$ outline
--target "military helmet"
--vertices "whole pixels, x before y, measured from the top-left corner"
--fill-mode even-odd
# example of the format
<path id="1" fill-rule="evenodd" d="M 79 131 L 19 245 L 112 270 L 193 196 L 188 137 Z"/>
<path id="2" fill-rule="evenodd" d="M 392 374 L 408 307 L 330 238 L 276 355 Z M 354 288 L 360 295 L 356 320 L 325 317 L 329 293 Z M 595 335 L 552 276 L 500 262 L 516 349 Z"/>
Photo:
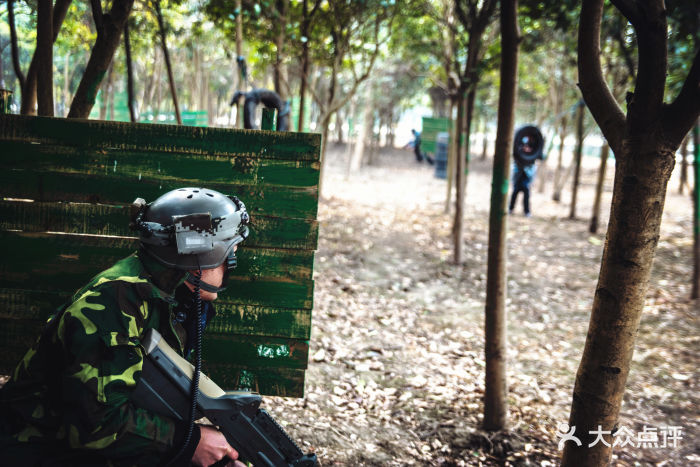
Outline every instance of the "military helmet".
<path id="1" fill-rule="evenodd" d="M 211 189 L 187 187 L 170 191 L 148 204 L 141 197 L 132 204 L 132 217 L 130 227 L 138 232 L 141 245 L 148 253 L 165 266 L 181 270 L 213 269 L 227 261 L 227 268 L 235 267 L 234 246 L 242 242 L 248 235 L 249 230 L 247 226 L 249 219 L 244 203 L 234 196 L 227 196 Z"/>

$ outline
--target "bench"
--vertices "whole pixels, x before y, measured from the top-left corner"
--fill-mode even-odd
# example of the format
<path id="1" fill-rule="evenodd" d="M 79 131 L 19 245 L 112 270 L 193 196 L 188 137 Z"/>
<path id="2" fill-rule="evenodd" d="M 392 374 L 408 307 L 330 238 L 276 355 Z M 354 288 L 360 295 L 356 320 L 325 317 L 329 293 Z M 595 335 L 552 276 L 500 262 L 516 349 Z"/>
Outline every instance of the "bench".
<path id="1" fill-rule="evenodd" d="M 317 211 L 321 135 L 315 134 L 110 122 L 0 114 L 0 256 L 0 374 L 9 374 L 38 335 L 47 317 L 93 276 L 135 250 L 138 242 L 128 227 L 130 203 L 139 196 L 150 202 L 171 189 L 186 186 L 201 186 L 241 197 L 251 214 L 251 235 L 239 251 L 239 264 L 228 288 L 217 301 L 217 316 L 208 327 L 203 344 L 204 371 L 227 390 L 253 390 L 268 395 L 302 397 L 308 357 L 313 299 L 313 264 L 318 235 Z"/>

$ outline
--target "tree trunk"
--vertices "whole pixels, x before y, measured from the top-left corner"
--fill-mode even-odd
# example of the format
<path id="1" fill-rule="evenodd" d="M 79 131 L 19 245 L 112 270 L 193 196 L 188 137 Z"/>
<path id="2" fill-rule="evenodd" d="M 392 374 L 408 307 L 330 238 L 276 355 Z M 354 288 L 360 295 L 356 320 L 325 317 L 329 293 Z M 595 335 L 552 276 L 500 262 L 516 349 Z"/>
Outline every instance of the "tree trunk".
<path id="1" fill-rule="evenodd" d="M 344 144 L 344 137 L 343 124 L 346 119 L 343 118 L 342 111 L 340 108 L 335 114 L 335 121 L 336 127 L 335 127 L 337 138 L 337 144 Z M 350 123 L 352 122 L 348 122 L 349 126 L 348 131 L 351 132 Z M 354 127 L 354 121 L 353 124 Z"/>
<path id="2" fill-rule="evenodd" d="M 366 139 L 372 125 L 372 107 L 371 103 L 372 87 L 371 81 L 367 81 L 366 85 L 364 102 L 362 116 L 362 122 L 358 130 L 354 150 L 349 161 L 347 175 L 349 176 L 353 172 L 359 171 L 362 161 L 364 153 Z M 354 106 L 355 100 L 350 104 L 353 109 L 350 114 L 355 115 Z"/>
<path id="3" fill-rule="evenodd" d="M 561 179 L 562 178 L 563 162 L 563 154 L 566 135 L 566 131 L 568 122 L 568 118 L 565 114 L 561 119 L 560 141 L 557 166 L 555 172 L 553 186 L 553 193 L 552 198 L 554 202 L 559 202 L 561 198 L 561 191 L 564 184 Z"/>
<path id="4" fill-rule="evenodd" d="M 700 122 L 697 121 L 693 129 L 694 153 L 694 176 L 693 199 L 693 212 L 694 238 L 693 242 L 694 248 L 694 265 L 692 283 L 691 299 L 696 299 L 700 298 Z"/>
<path id="5" fill-rule="evenodd" d="M 19 83 L 22 94 L 24 90 L 26 79 L 21 69 L 19 55 L 19 51 L 14 14 L 14 0 L 8 0 L 7 10 L 8 8 L 8 20 L 10 31 L 11 51 L 13 68 Z"/>
<path id="6" fill-rule="evenodd" d="M 577 120 L 577 141 L 574 158 L 574 164 L 575 168 L 574 173 L 574 177 L 572 191 L 572 198 L 569 217 L 571 219 L 575 219 L 576 215 L 577 193 L 579 185 L 581 164 L 582 160 L 583 142 L 584 137 L 583 132 L 583 125 L 585 106 L 582 102 L 578 109 Z"/>
<path id="7" fill-rule="evenodd" d="M 65 117 L 70 101 L 71 101 L 70 88 L 71 75 L 70 70 L 70 54 L 66 53 L 64 57 L 64 61 L 63 92 L 63 102 L 61 114 Z"/>
<path id="8" fill-rule="evenodd" d="M 25 116 L 36 113 L 37 95 L 37 60 L 38 58 L 36 49 L 26 75 L 25 85 L 22 90 L 22 99 L 20 113 Z M 53 42 L 55 42 L 72 0 L 57 0 L 53 7 L 52 28 Z"/>
<path id="9" fill-rule="evenodd" d="M 134 0 L 114 0 L 109 14 L 105 15 L 103 25 L 97 32 L 97 38 L 93 47 L 87 66 L 74 97 L 67 118 L 88 118 L 96 98 L 97 92 L 111 62 L 115 52 L 119 44 L 122 31 L 133 6 Z"/>
<path id="10" fill-rule="evenodd" d="M 614 2 L 632 23 L 636 33 L 640 59 L 634 94 L 629 97 L 627 116 L 622 112 L 604 81 L 600 59 L 600 25 L 603 14 L 603 0 L 584 0 L 581 7 L 578 46 L 579 85 L 587 105 L 616 156 L 615 178 L 609 226 L 585 344 L 575 383 L 569 426 L 573 427 L 581 445 L 571 442 L 565 443 L 562 466 L 604 466 L 609 464 L 612 453 L 612 432 L 616 429 L 638 329 L 650 278 L 652 264 L 658 242 L 667 186 L 675 161 L 675 151 L 697 118 L 700 107 L 700 54 L 696 56 L 682 89 L 672 104 L 663 104 L 667 65 L 667 31 L 666 12 L 662 0 L 645 3 L 643 7 L 631 2 Z M 599 432 L 605 442 L 598 440 Z"/>
<path id="11" fill-rule="evenodd" d="M 505 429 L 507 422 L 507 390 L 506 367 L 507 349 L 506 326 L 506 261 L 507 227 L 506 205 L 509 182 L 508 173 L 513 143 L 515 101 L 517 97 L 517 69 L 519 34 L 517 22 L 517 0 L 501 0 L 502 57 L 501 62 L 497 138 L 495 148 L 489 224 L 489 237 L 485 316 L 485 381 L 483 426 L 485 430 L 494 431 Z"/>
<path id="12" fill-rule="evenodd" d="M 238 84 L 237 89 L 243 92 L 247 92 L 247 86 L 246 77 L 242 75 L 241 71 L 238 67 L 238 59 L 243 57 L 243 40 L 242 17 L 242 0 L 236 0 L 236 60 L 235 73 L 237 77 L 237 82 Z M 235 128 L 243 128 L 243 103 L 241 99 L 236 104 L 237 109 L 236 113 Z"/>
<path id="13" fill-rule="evenodd" d="M 101 92 L 101 97 L 99 113 L 99 120 L 107 120 L 107 115 L 110 96 L 112 91 L 113 69 L 113 64 L 110 64 L 107 73 L 106 80 L 103 82 Z"/>
<path id="14" fill-rule="evenodd" d="M 173 103 L 176 120 L 179 125 L 182 125 L 182 120 L 179 107 L 178 100 L 170 58 L 169 52 L 168 50 L 166 37 L 167 33 L 164 22 L 160 6 L 160 0 L 155 0 L 155 7 L 156 15 L 159 27 L 159 32 L 163 54 L 165 61 L 168 77 L 170 90 Z"/>
<path id="15" fill-rule="evenodd" d="M 127 103 L 130 115 L 130 122 L 137 122 L 137 119 L 135 111 L 134 85 L 133 74 L 133 67 L 131 51 L 128 19 L 124 28 L 124 41 L 127 75 Z"/>
<path id="16" fill-rule="evenodd" d="M 455 212 L 453 224 L 453 229 L 454 255 L 453 260 L 455 264 L 460 265 L 463 261 L 463 244 L 462 240 L 463 236 L 464 196 L 463 194 L 465 173 L 465 157 L 462 148 L 461 130 L 463 126 L 465 110 L 465 95 L 460 87 L 458 102 L 457 120 L 455 124 L 457 135 L 455 147 L 455 155 L 456 159 L 455 168 L 455 184 L 456 188 L 455 203 Z M 468 151 L 468 145 L 465 138 L 465 143 Z"/>
<path id="17" fill-rule="evenodd" d="M 600 157 L 600 163 L 595 196 L 592 215 L 589 227 L 589 232 L 594 234 L 597 233 L 599 219 L 602 194 L 605 181 L 605 177 L 607 161 L 609 154 L 609 145 L 605 142 L 601 148 Z"/>
<path id="18" fill-rule="evenodd" d="M 161 59 L 161 55 L 157 47 L 153 49 L 154 53 L 151 71 L 147 83 L 143 90 L 142 107 L 144 109 L 149 110 L 153 113 L 155 108 L 154 101 L 156 93 L 156 88 L 160 85 L 162 68 Z"/>
<path id="19" fill-rule="evenodd" d="M 37 113 L 41 116 L 54 116 L 53 84 L 53 33 L 52 29 L 53 7 L 53 0 L 39 0 L 37 6 L 37 44 L 35 55 L 37 58 Z"/>
<path id="20" fill-rule="evenodd" d="M 276 51 L 275 62 L 273 71 L 274 77 L 274 84 L 275 90 L 280 97 L 282 101 L 287 101 L 289 92 L 287 84 L 288 80 L 286 74 L 285 67 L 283 63 L 285 36 L 288 19 L 289 5 L 289 0 L 276 0 L 276 7 L 279 17 L 277 23 L 278 29 L 275 41 Z"/>
<path id="21" fill-rule="evenodd" d="M 329 132 L 330 116 L 327 116 L 321 119 L 321 128 L 322 138 L 320 156 L 321 154 L 319 177 L 319 181 L 318 188 L 319 198 L 323 198 L 324 194 L 323 190 L 324 186 L 324 178 L 325 168 L 327 164 L 326 158 L 328 135 Z"/>
<path id="22" fill-rule="evenodd" d="M 451 206 L 453 184 L 455 177 L 455 165 L 457 156 L 456 155 L 458 133 L 456 130 L 457 127 L 454 118 L 456 102 L 453 96 L 450 100 L 450 139 L 448 147 L 446 176 L 447 178 L 446 182 L 447 187 L 446 198 L 444 213 L 449 215 Z"/>
<path id="23" fill-rule="evenodd" d="M 681 169 L 680 176 L 679 189 L 678 193 L 683 196 L 685 186 L 688 184 L 688 164 L 687 160 L 689 140 L 691 139 L 689 134 L 684 140 L 681 146 Z"/>

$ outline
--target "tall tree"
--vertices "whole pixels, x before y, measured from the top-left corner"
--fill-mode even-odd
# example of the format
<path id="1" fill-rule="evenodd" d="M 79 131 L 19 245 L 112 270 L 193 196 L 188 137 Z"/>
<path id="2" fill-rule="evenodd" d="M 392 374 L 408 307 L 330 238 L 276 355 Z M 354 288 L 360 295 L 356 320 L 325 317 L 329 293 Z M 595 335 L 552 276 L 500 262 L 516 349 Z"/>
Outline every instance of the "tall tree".
<path id="1" fill-rule="evenodd" d="M 134 85 L 133 72 L 133 65 L 131 53 L 130 34 L 128 19 L 124 27 L 124 41 L 125 55 L 127 74 L 127 101 L 131 122 L 136 122 L 137 120 L 135 110 Z"/>
<path id="2" fill-rule="evenodd" d="M 24 92 L 24 90 L 26 79 L 24 74 L 22 71 L 19 56 L 19 49 L 17 37 L 16 26 L 14 15 L 14 0 L 8 0 L 8 20 L 10 31 L 11 49 L 12 61 L 14 70 L 20 85 L 20 89 Z"/>
<path id="3" fill-rule="evenodd" d="M 306 92 L 308 84 L 309 68 L 310 64 L 309 51 L 309 44 L 312 21 L 321 3 L 321 0 L 315 0 L 311 9 L 309 11 L 308 0 L 303 0 L 302 5 L 302 19 L 300 23 L 300 40 L 302 44 L 301 63 L 301 78 L 299 96 L 299 109 L 298 126 L 297 131 L 301 133 L 304 129 Z"/>
<path id="4" fill-rule="evenodd" d="M 37 84 L 39 67 L 38 63 L 39 59 L 36 48 L 33 57 L 27 72 L 25 83 L 22 92 L 22 99 L 20 113 L 24 115 L 33 114 L 36 112 L 37 98 Z M 56 0 L 52 10 L 52 17 L 51 30 L 53 43 L 55 42 L 62 25 L 72 0 Z"/>
<path id="5" fill-rule="evenodd" d="M 508 187 L 508 173 L 513 145 L 514 119 L 514 112 L 517 95 L 517 72 L 519 33 L 517 21 L 517 0 L 502 0 L 500 20 L 502 41 L 501 50 L 501 79 L 498 110 L 498 123 L 494 158 L 489 227 L 489 237 L 485 318 L 485 357 L 484 428 L 492 432 L 505 428 L 507 421 L 507 408 L 506 397 L 507 391 L 506 368 L 507 347 L 506 334 L 506 242 L 507 224 L 506 207 Z"/>
<path id="6" fill-rule="evenodd" d="M 53 33 L 52 28 L 53 6 L 52 0 L 39 0 L 37 6 L 37 44 L 35 54 L 37 58 L 37 93 L 38 115 L 47 116 L 53 116 L 54 112 L 53 85 Z"/>
<path id="7" fill-rule="evenodd" d="M 113 58 L 115 52 L 120 42 L 121 35 L 135 0 L 113 0 L 112 6 L 108 14 L 103 14 L 99 0 L 92 0 L 93 14 L 97 32 L 97 37 L 84 73 L 74 97 L 67 118 L 88 118 L 96 99 L 97 92 Z"/>
<path id="8" fill-rule="evenodd" d="M 475 102 L 476 90 L 479 79 L 478 67 L 483 56 L 483 36 L 492 19 L 496 4 L 496 0 L 455 0 L 455 10 L 460 21 L 469 35 L 468 52 L 463 72 L 459 75 L 460 81 L 458 89 L 458 119 L 455 126 L 460 130 L 464 129 L 464 150 L 462 150 L 461 143 L 462 138 L 456 138 L 456 152 L 457 156 L 456 171 L 456 192 L 455 213 L 453 225 L 454 247 L 454 264 L 461 264 L 463 260 L 463 223 L 466 186 L 466 178 L 470 153 L 469 142 Z M 459 107 L 464 107 L 461 113 Z"/>
<path id="9" fill-rule="evenodd" d="M 322 136 L 321 161 L 319 193 L 323 195 L 323 182 L 326 164 L 325 157 L 331 119 L 339 109 L 345 106 L 355 94 L 360 84 L 369 77 L 383 45 L 391 34 L 393 22 L 398 11 L 398 3 L 391 4 L 381 0 L 358 2 L 347 2 L 343 0 L 328 0 L 325 5 L 327 8 L 319 13 L 323 20 L 322 23 L 328 28 L 329 48 L 323 52 L 328 78 L 328 91 L 323 97 L 310 87 L 311 93 L 320 110 L 320 124 Z M 351 76 L 346 92 L 341 91 L 338 79 L 340 72 L 347 67 Z"/>
<path id="10" fill-rule="evenodd" d="M 585 106 L 582 100 L 578 106 L 577 112 L 576 131 L 576 144 L 573 163 L 574 165 L 574 176 L 572 190 L 572 194 L 569 218 L 574 220 L 576 217 L 577 199 L 582 159 L 584 137 L 584 124 Z"/>
<path id="11" fill-rule="evenodd" d="M 154 0 L 154 7 L 159 29 L 160 42 L 166 66 L 168 77 L 170 91 L 173 103 L 176 120 L 179 125 L 182 125 L 182 120 L 178 100 L 177 92 L 167 42 L 167 30 L 160 4 L 160 0 Z"/>
<path id="12" fill-rule="evenodd" d="M 589 232 L 594 234 L 597 233 L 599 222 L 602 194 L 606 171 L 607 164 L 607 160 L 609 156 L 609 147 L 607 143 L 604 143 L 600 152 L 600 162 L 597 183 L 597 187 L 595 195 L 591 219 L 589 226 Z"/>
<path id="13" fill-rule="evenodd" d="M 693 129 L 694 153 L 694 177 L 693 200 L 693 214 L 694 252 L 692 286 L 691 295 L 691 299 L 696 299 L 700 298 L 700 121 L 697 121 Z"/>
<path id="14" fill-rule="evenodd" d="M 609 226 L 585 346 L 575 382 L 569 425 L 574 427 L 582 445 L 566 442 L 562 462 L 563 466 L 608 466 L 612 453 L 612 434 L 617 426 L 621 405 L 658 239 L 667 186 L 675 161 L 675 152 L 700 113 L 700 53 L 696 55 L 681 90 L 670 104 L 664 103 L 668 55 L 666 11 L 663 0 L 653 0 L 643 3 L 626 0 L 611 0 L 632 25 L 637 35 L 638 67 L 634 92 L 629 95 L 626 115 L 621 110 L 604 80 L 599 54 L 603 0 L 583 0 L 579 26 L 578 58 L 580 87 L 587 105 L 616 157 L 615 179 Z M 596 441 L 599 432 L 606 442 Z"/>

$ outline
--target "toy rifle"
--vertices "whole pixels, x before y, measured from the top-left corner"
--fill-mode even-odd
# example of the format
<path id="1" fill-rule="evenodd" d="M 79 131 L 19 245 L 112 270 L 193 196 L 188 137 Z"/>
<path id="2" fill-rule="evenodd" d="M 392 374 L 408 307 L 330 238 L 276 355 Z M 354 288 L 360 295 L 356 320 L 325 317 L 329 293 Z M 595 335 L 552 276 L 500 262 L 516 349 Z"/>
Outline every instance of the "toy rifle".
<path id="1" fill-rule="evenodd" d="M 199 392 L 197 399 L 197 418 L 205 417 L 218 428 L 230 444 L 239 454 L 239 460 L 251 463 L 255 466 L 274 467 L 313 467 L 317 465 L 316 454 L 304 454 L 288 435 L 265 410 L 259 408 L 262 399 L 260 395 L 244 391 L 227 393 L 204 374 L 200 373 Z M 190 413 L 190 397 L 194 368 L 188 361 L 178 355 L 163 339 L 158 331 L 150 329 L 142 343 L 146 354 L 140 379 L 133 394 L 132 398 L 138 406 L 177 420 L 187 421 Z"/>

